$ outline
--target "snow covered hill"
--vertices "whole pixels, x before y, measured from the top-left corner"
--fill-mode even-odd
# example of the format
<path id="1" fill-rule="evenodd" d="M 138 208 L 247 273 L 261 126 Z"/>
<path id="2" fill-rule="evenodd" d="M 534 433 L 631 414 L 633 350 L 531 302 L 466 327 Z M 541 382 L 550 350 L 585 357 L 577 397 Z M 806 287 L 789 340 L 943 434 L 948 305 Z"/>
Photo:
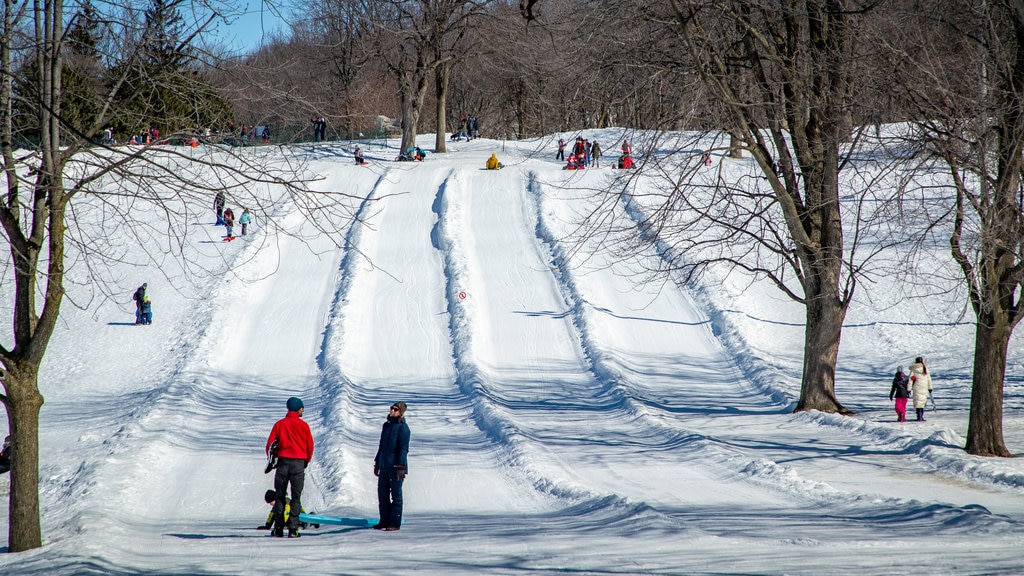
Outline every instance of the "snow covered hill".
<path id="1" fill-rule="evenodd" d="M 335 235 L 320 234 L 295 206 L 283 202 L 274 220 L 286 236 L 259 222 L 250 237 L 222 244 L 212 220 L 191 230 L 215 276 L 184 278 L 182 273 L 125 266 L 111 274 L 133 286 L 146 281 L 155 306 L 153 326 L 133 326 L 129 291 L 121 299 L 68 307 L 44 365 L 41 468 L 44 548 L 0 557 L 0 573 L 21 575 L 164 574 L 1021 574 L 1024 564 L 1016 552 L 1024 532 L 1024 462 L 973 458 L 961 451 L 967 424 L 973 328 L 957 315 L 892 301 L 891 284 L 866 288 L 845 329 L 837 392 L 856 417 L 791 412 L 800 385 L 802 310 L 770 289 L 715 272 L 694 286 L 637 283 L 628 262 L 570 244 L 582 190 L 603 185 L 613 170 L 562 171 L 550 139 L 516 143 L 483 140 L 450 144 L 450 154 L 430 154 L 424 163 L 394 163 L 395 148 L 363 143 L 370 165 L 356 166 L 343 142 L 289 151 L 306 156 L 324 189 L 349 191 L 357 221 Z M 372 458 L 389 404 L 404 399 L 412 435 L 403 530 L 389 533 L 339 526 L 308 529 L 299 540 L 278 540 L 257 529 L 269 511 L 261 498 L 273 479 L 263 473 L 265 438 L 291 395 L 302 397 L 317 446 L 302 499 L 307 510 L 333 515 L 377 517 Z M 888 399 L 891 370 L 921 354 L 930 359 L 939 407 L 924 423 L 897 424 Z M 1024 450 L 1022 346 L 1018 338 L 1012 348 L 1005 428 L 1009 449 Z M 588 131 L 608 149 L 622 136 L 618 130 Z M 493 151 L 507 168 L 482 170 Z"/>

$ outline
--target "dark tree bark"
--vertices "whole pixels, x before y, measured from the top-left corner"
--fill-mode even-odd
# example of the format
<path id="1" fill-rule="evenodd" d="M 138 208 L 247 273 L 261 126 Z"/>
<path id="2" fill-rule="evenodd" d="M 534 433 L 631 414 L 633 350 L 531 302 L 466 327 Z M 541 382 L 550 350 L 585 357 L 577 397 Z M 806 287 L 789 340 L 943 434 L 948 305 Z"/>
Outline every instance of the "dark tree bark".
<path id="1" fill-rule="evenodd" d="M 970 413 L 965 450 L 974 455 L 1011 457 L 1002 433 L 1003 389 L 1009 340 L 1024 314 L 1024 218 L 1021 194 L 1024 153 L 1024 3 L 1019 0 L 968 1 L 925 3 L 910 15 L 924 36 L 948 38 L 956 49 L 937 57 L 928 51 L 910 52 L 908 68 L 925 71 L 926 82 L 903 81 L 902 92 L 917 112 L 920 141 L 948 167 L 955 195 L 950 249 L 962 272 L 971 306 L 977 318 Z M 902 40 L 905 45 L 915 45 L 917 37 Z"/>
<path id="2" fill-rule="evenodd" d="M 842 325 L 856 285 L 856 276 L 845 271 L 854 269 L 844 242 L 839 179 L 841 143 L 847 139 L 846 117 L 853 101 L 850 82 L 856 60 L 853 48 L 857 32 L 853 14 L 842 1 L 790 1 L 782 2 L 673 2 L 679 29 L 708 92 L 725 107 L 729 115 L 727 133 L 751 153 L 770 185 L 774 204 L 786 222 L 782 232 L 792 248 L 781 246 L 775 250 L 791 250 L 790 268 L 802 292 L 786 289 L 788 293 L 802 303 L 806 310 L 804 361 L 800 398 L 795 409 L 848 413 L 835 396 L 835 375 Z M 761 269 L 780 286 L 787 284 L 782 276 Z M 779 175 L 772 169 L 777 160 Z M 732 142 L 731 150 L 742 147 Z"/>

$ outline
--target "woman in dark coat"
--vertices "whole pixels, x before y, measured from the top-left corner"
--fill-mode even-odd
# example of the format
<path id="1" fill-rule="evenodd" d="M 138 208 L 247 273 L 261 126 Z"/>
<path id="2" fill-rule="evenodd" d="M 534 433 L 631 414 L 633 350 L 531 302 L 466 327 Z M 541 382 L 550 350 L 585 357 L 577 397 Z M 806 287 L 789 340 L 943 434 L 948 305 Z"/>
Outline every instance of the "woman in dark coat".
<path id="1" fill-rule="evenodd" d="M 373 528 L 390 531 L 400 530 L 403 509 L 402 486 L 407 473 L 407 457 L 410 434 L 410 430 L 403 417 L 407 407 L 405 402 L 396 402 L 391 406 L 387 420 L 383 425 L 378 451 L 374 459 L 374 473 L 378 478 L 378 502 L 380 518 L 379 523 Z"/>

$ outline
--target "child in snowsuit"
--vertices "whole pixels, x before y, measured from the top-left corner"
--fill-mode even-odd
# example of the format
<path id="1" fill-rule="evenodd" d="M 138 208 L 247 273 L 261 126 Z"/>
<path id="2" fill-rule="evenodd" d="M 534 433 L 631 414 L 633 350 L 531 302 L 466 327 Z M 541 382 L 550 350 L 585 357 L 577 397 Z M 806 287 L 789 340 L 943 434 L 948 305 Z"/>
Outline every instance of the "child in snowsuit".
<path id="1" fill-rule="evenodd" d="M 495 152 L 490 157 L 486 162 L 485 166 L 487 170 L 498 170 L 504 166 L 499 162 Z"/>
<path id="2" fill-rule="evenodd" d="M 224 210 L 223 219 L 226 230 L 226 234 L 225 238 L 229 240 L 233 239 L 233 233 L 234 217 L 232 209 L 228 208 Z"/>
<path id="3" fill-rule="evenodd" d="M 145 325 L 150 325 L 152 322 L 152 313 L 151 302 L 149 298 L 146 296 L 141 305 L 140 310 L 140 319 L 139 323 Z"/>
<path id="4" fill-rule="evenodd" d="M 272 509 L 264 525 L 258 526 L 257 529 L 262 530 L 270 530 L 274 528 L 274 519 L 275 515 Z M 276 502 L 276 491 L 272 489 L 268 489 L 265 493 L 265 502 L 273 507 Z M 283 519 L 284 523 L 281 527 L 283 531 L 290 515 L 291 507 L 286 498 L 286 503 L 284 508 Z M 300 529 L 306 529 L 310 524 L 300 521 L 299 525 Z M 306 513 L 306 509 L 302 508 L 301 513 Z M 315 527 L 319 527 L 319 525 L 312 525 Z"/>
<path id="5" fill-rule="evenodd" d="M 241 226 L 241 235 L 245 236 L 247 232 L 247 226 L 252 222 L 252 216 L 246 207 L 243 212 L 239 219 L 239 223 Z"/>
<path id="6" fill-rule="evenodd" d="M 907 401 L 910 395 L 908 388 L 909 380 L 902 366 L 899 366 L 893 379 L 890 394 L 890 400 L 895 400 L 895 411 L 898 417 L 897 422 L 906 422 L 906 409 Z"/>

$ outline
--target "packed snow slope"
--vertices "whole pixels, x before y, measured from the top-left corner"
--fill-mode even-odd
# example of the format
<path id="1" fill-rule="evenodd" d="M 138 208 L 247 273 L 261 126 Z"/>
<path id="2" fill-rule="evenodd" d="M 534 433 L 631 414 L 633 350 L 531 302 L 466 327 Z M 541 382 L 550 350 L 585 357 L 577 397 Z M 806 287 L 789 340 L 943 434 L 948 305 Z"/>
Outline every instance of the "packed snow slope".
<path id="1" fill-rule="evenodd" d="M 224 244 L 211 214 L 190 236 L 213 276 L 186 277 L 170 268 L 128 266 L 111 274 L 126 286 L 123 298 L 67 307 L 44 366 L 41 459 L 44 548 L 0 557 L 0 573 L 11 575 L 161 574 L 1024 574 L 1019 548 L 1024 532 L 1024 463 L 964 455 L 973 332 L 953 303 L 896 302 L 891 280 L 864 288 L 845 329 L 837 393 L 855 417 L 791 412 L 799 390 L 803 311 L 769 287 L 714 270 L 695 284 L 638 283 L 630 263 L 571 241 L 584 191 L 605 185 L 618 172 L 607 168 L 568 172 L 554 158 L 554 137 L 515 144 L 489 140 L 451 143 L 448 154 L 430 154 L 423 163 L 396 163 L 394 145 L 364 142 L 370 165 L 354 166 L 348 142 L 281 150 L 304 158 L 323 189 L 349 191 L 354 222 L 336 222 L 329 235 L 288 200 L 246 237 Z M 272 538 L 258 529 L 270 509 L 261 500 L 273 477 L 263 474 L 265 438 L 291 395 L 302 397 L 317 445 L 302 500 L 307 510 L 330 515 L 376 518 L 376 496 L 372 461 L 389 404 L 404 399 L 412 433 L 403 530 L 390 533 L 339 526 L 310 527 L 299 540 Z M 888 398 L 892 370 L 925 355 L 934 373 L 936 405 L 924 422 L 896 423 Z M 1014 340 L 1006 398 L 1006 439 L 1011 450 L 1024 450 L 1019 340 Z M 154 305 L 154 325 L 132 326 L 131 290 L 146 280 Z M 613 150 L 623 132 L 605 129 L 584 134 Z M 714 157 L 723 172 L 749 169 L 749 161 Z M 482 170 L 492 151 L 506 164 L 501 171 Z"/>

